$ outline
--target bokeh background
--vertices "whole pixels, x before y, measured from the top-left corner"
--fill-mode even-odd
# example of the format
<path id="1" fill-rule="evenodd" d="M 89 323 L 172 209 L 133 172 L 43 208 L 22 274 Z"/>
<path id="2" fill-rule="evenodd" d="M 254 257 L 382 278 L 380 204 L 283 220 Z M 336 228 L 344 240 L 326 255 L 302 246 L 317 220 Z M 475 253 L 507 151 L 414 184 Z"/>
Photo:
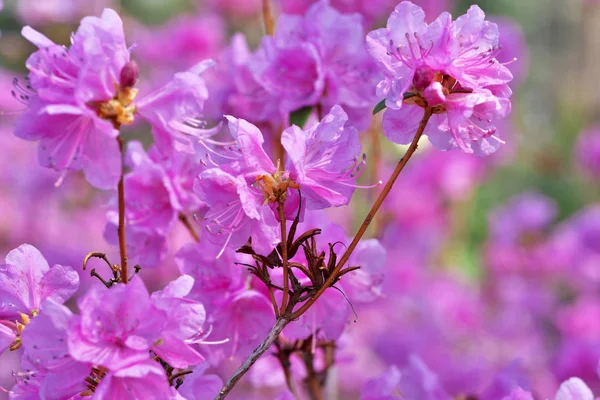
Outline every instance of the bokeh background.
<path id="1" fill-rule="evenodd" d="M 502 49 L 498 59 L 508 63 L 515 76 L 512 116 L 498 130 L 506 143 L 496 155 L 483 159 L 456 152 L 441 153 L 423 145 L 399 181 L 370 235 L 379 237 L 389 251 L 382 299 L 358 310 L 358 322 L 349 324 L 338 349 L 338 367 L 330 379 L 339 398 L 355 398 L 362 385 L 392 364 L 402 368 L 418 358 L 434 372 L 452 395 L 482 392 L 500 375 L 529 378 L 528 386 L 541 398 L 552 396 L 560 381 L 578 375 L 600 394 L 600 380 L 596 372 L 600 358 L 600 68 L 600 2 L 591 0 L 483 0 L 476 2 L 500 28 Z M 50 262 L 78 267 L 87 251 L 102 250 L 115 257 L 117 250 L 106 243 L 103 236 L 110 194 L 94 191 L 79 174 L 70 174 L 58 189 L 54 185 L 60 174 L 37 166 L 36 145 L 12 136 L 13 121 L 24 107 L 11 96 L 12 78 L 25 76 L 24 61 L 35 48 L 20 36 L 20 28 L 29 24 L 58 43 L 66 43 L 83 15 L 98 15 L 105 6 L 117 9 L 124 20 L 128 42 L 136 45 L 133 55 L 141 67 L 141 88 L 155 86 L 172 74 L 207 58 L 218 58 L 234 32 L 244 32 L 254 49 L 264 32 L 258 0 L 6 0 L 0 16 L 0 256 L 24 242 L 38 247 Z M 371 129 L 362 136 L 371 162 L 362 178 L 365 183 L 385 178 L 404 149 L 382 137 L 376 117 Z M 367 29 L 383 26 L 396 1 L 330 0 L 341 11 L 363 13 Z M 271 367 L 268 360 L 259 363 L 242 389 L 248 398 L 271 398 L 282 382 L 262 376 Z M 349 210 L 335 210 L 331 216 L 351 232 L 360 222 L 377 189 L 357 193 Z M 461 0 L 413 0 L 426 9 L 431 20 L 446 9 L 457 17 L 474 2 Z M 145 280 L 154 290 L 179 273 L 171 257 L 159 268 L 142 272 Z M 18 354 L 4 354 L 0 359 L 0 385 L 10 388 L 12 371 L 18 368 Z M 309 0 L 274 0 L 275 12 L 301 13 L 313 2 Z M 133 125 L 128 137 L 150 141 L 147 126 Z M 181 228 L 170 239 L 175 243 L 185 243 L 188 234 Z M 81 291 L 91 282 L 83 273 Z"/>

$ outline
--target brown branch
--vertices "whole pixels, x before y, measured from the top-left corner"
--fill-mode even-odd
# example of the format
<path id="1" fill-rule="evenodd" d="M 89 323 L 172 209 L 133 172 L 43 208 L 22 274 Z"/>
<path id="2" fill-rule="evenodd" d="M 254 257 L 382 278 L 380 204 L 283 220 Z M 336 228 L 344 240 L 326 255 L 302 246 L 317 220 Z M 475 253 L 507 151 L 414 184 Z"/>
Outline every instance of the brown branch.
<path id="1" fill-rule="evenodd" d="M 191 370 L 186 370 L 179 372 L 172 375 L 168 378 L 169 380 L 170 385 L 173 385 L 173 381 L 186 375 L 192 374 L 194 372 Z"/>
<path id="2" fill-rule="evenodd" d="M 283 296 L 281 305 L 279 315 L 284 315 L 287 306 L 289 293 L 288 289 L 289 285 L 289 276 L 288 278 L 289 270 L 287 252 L 287 238 L 286 219 L 283 202 L 281 199 L 278 203 L 278 209 L 280 221 L 281 231 L 281 247 L 283 270 Z"/>
<path id="3" fill-rule="evenodd" d="M 121 260 L 121 278 L 123 283 L 128 284 L 128 261 L 126 245 L 125 224 L 125 204 L 124 181 L 124 168 L 123 161 L 121 161 L 121 174 L 118 186 L 118 229 L 119 245 Z M 119 135 L 117 138 L 122 159 L 123 153 L 124 142 Z"/>
<path id="4" fill-rule="evenodd" d="M 278 351 L 275 355 L 278 359 L 283 370 L 287 386 L 292 395 L 294 399 L 299 400 L 300 398 L 298 394 L 291 369 L 291 363 L 290 359 L 292 351 L 283 348 L 280 343 L 279 338 L 275 343 L 278 349 Z"/>
<path id="5" fill-rule="evenodd" d="M 432 110 L 428 107 L 424 109 L 424 114 L 414 137 L 408 149 L 397 165 L 394 171 L 370 210 L 352 241 L 327 280 L 319 289 L 316 294 L 300 307 L 297 311 L 292 314 L 292 319 L 295 320 L 305 313 L 325 291 L 329 287 L 335 282 L 338 274 L 347 261 L 364 234 L 392 188 L 396 180 L 418 147 L 418 142 L 432 114 Z"/>
<path id="6" fill-rule="evenodd" d="M 262 0 L 262 8 L 263 20 L 265 27 L 265 33 L 270 36 L 273 36 L 275 28 L 275 24 L 273 16 L 271 7 L 270 0 Z"/>
<path id="7" fill-rule="evenodd" d="M 379 182 L 382 165 L 382 159 L 381 128 L 380 120 L 378 115 L 373 115 L 371 125 L 368 130 L 370 134 L 371 142 L 369 157 L 372 163 L 371 177 L 370 182 Z M 375 235 L 381 231 L 382 223 L 382 215 L 378 214 L 373 222 Z M 368 196 L 369 202 L 377 194 L 378 190 L 375 189 L 368 192 Z"/>
<path id="8" fill-rule="evenodd" d="M 290 320 L 284 316 L 282 316 L 277 319 L 275 324 L 265 339 L 258 346 L 246 359 L 241 366 L 237 369 L 233 375 L 226 383 L 214 400 L 220 400 L 224 399 L 237 383 L 258 359 L 263 354 L 264 354 L 275 341 L 284 328 L 289 324 Z"/>
<path id="9" fill-rule="evenodd" d="M 269 296 L 273 306 L 274 312 L 277 319 L 279 316 L 279 311 L 278 307 L 274 294 L 273 289 L 273 285 L 269 284 L 268 287 Z"/>
<path id="10" fill-rule="evenodd" d="M 319 376 L 314 367 L 314 356 L 312 352 L 311 345 L 312 338 L 308 338 L 310 339 L 305 340 L 301 350 L 301 356 L 305 366 L 306 371 L 306 375 L 305 382 L 309 393 L 312 400 L 323 400 L 322 388 Z"/>
<path id="11" fill-rule="evenodd" d="M 200 238 L 198 234 L 195 230 L 193 226 L 188 218 L 185 214 L 181 213 L 178 216 L 178 218 L 182 223 L 188 231 L 194 240 L 195 242 L 199 242 Z"/>

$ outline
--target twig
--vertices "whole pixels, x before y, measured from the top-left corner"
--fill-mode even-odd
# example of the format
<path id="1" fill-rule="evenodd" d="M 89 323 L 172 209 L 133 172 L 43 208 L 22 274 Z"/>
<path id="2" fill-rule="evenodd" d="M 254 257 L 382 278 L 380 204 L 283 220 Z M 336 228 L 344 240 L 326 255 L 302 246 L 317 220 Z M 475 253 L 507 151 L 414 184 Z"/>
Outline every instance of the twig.
<path id="1" fill-rule="evenodd" d="M 371 125 L 368 130 L 370 134 L 371 144 L 369 158 L 372 162 L 371 178 L 371 182 L 379 182 L 382 164 L 382 152 L 380 128 L 382 126 L 378 123 L 380 120 L 376 114 L 372 119 Z M 378 214 L 373 223 L 374 227 L 374 232 L 378 233 L 381 232 L 382 220 L 382 215 Z M 368 191 L 368 199 L 370 200 L 377 194 L 377 190 Z"/>
<path id="2" fill-rule="evenodd" d="M 305 366 L 307 376 L 306 374 L 305 382 L 309 393 L 312 400 L 323 400 L 323 396 L 321 383 L 318 375 L 314 367 L 314 356 L 312 352 L 311 346 L 312 338 L 308 338 L 310 339 L 305 340 L 301 350 L 301 356 Z"/>
<path id="3" fill-rule="evenodd" d="M 269 284 L 268 287 L 269 296 L 271 300 L 276 318 L 278 318 L 280 316 L 278 306 L 274 295 L 273 289 L 273 285 Z"/>
<path id="4" fill-rule="evenodd" d="M 283 200 L 278 202 L 278 209 L 280 221 L 281 231 L 281 248 L 283 268 L 283 296 L 280 310 L 279 315 L 284 315 L 287 306 L 289 293 L 288 291 L 289 281 L 289 276 L 288 278 L 289 271 L 287 252 L 287 239 L 286 218 L 284 210 Z"/>
<path id="5" fill-rule="evenodd" d="M 272 13 L 271 7 L 270 0 L 262 0 L 262 11 L 266 34 L 270 36 L 274 35 L 275 26 L 274 19 Z"/>
<path id="6" fill-rule="evenodd" d="M 246 359 L 240 367 L 239 367 L 214 399 L 215 400 L 220 400 L 224 399 L 237 383 L 258 359 L 263 354 L 264 354 L 275 341 L 284 328 L 289 324 L 290 320 L 284 316 L 282 316 L 277 319 L 275 324 L 265 339 L 258 346 Z"/>
<path id="7" fill-rule="evenodd" d="M 295 400 L 299 400 L 300 398 L 297 392 L 296 386 L 294 382 L 293 375 L 291 369 L 291 363 L 290 358 L 292 353 L 290 350 L 286 349 L 280 344 L 279 338 L 275 343 L 278 349 L 278 351 L 275 355 L 278 359 L 284 373 L 287 386 Z"/>
<path id="8" fill-rule="evenodd" d="M 189 374 L 191 374 L 194 372 L 191 370 L 185 370 L 180 372 L 179 372 L 172 375 L 168 378 L 171 385 L 173 385 L 173 381 L 177 380 L 177 379 Z"/>
<path id="9" fill-rule="evenodd" d="M 122 282 L 126 284 L 128 283 L 128 261 L 126 245 L 125 224 L 125 204 L 124 181 L 124 168 L 123 161 L 121 161 L 121 174 L 118 186 L 118 228 L 119 245 L 121 261 L 121 274 Z M 124 143 L 119 135 L 117 138 L 122 159 L 123 156 L 123 151 Z"/>
<path id="10" fill-rule="evenodd" d="M 181 213 L 180 213 L 178 217 L 178 218 L 186 228 L 194 240 L 195 242 L 199 242 L 200 238 L 198 234 L 195 230 L 189 219 L 185 214 Z"/>
<path id="11" fill-rule="evenodd" d="M 432 114 L 432 110 L 428 107 L 424 109 L 424 114 L 414 137 L 408 149 L 397 165 L 394 171 L 370 210 L 352 241 L 327 280 L 319 289 L 315 295 L 313 296 L 296 311 L 292 315 L 292 319 L 295 320 L 305 313 L 325 291 L 329 287 L 335 282 L 338 274 L 347 261 L 369 226 L 394 184 L 396 180 L 418 147 L 418 142 Z"/>

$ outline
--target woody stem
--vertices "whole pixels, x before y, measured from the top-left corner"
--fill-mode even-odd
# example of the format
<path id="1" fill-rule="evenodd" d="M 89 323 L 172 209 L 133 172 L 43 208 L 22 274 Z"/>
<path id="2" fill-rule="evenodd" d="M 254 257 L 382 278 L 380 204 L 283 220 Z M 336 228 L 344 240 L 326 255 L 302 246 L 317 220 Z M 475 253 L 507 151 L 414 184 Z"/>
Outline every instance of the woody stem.
<path id="1" fill-rule="evenodd" d="M 124 163 L 121 161 L 121 176 L 118 185 L 118 230 L 119 246 L 121 262 L 121 278 L 123 283 L 128 284 L 128 261 L 126 245 L 125 224 L 125 203 L 124 180 Z M 119 144 L 119 148 L 121 155 L 121 160 L 123 159 L 123 153 L 124 143 L 121 137 L 118 135 L 117 140 Z"/>
<path id="2" fill-rule="evenodd" d="M 281 239 L 283 272 L 283 296 L 279 315 L 284 315 L 287 305 L 289 293 L 288 292 L 289 283 L 288 270 L 287 241 L 287 235 L 286 220 L 284 210 L 283 202 L 279 200 L 278 205 L 278 209 L 280 222 L 281 232 Z"/>
<path id="3" fill-rule="evenodd" d="M 181 213 L 180 213 L 178 217 L 178 218 L 182 223 L 188 231 L 194 240 L 195 242 L 199 242 L 200 238 L 198 234 L 195 230 L 189 219 L 185 214 Z"/>
<path id="4" fill-rule="evenodd" d="M 265 30 L 266 34 L 272 36 L 274 33 L 275 25 L 271 7 L 270 0 L 262 0 L 262 7 L 263 21 L 265 26 Z"/>
<path id="5" fill-rule="evenodd" d="M 329 287 L 333 284 L 342 268 L 346 263 L 369 226 L 381 206 L 391 190 L 398 177 L 418 147 L 418 143 L 432 114 L 432 109 L 428 107 L 424 109 L 424 114 L 414 137 L 405 155 L 401 158 L 391 176 L 379 195 L 347 249 L 324 284 L 320 287 L 316 294 L 313 296 L 296 311 L 292 315 L 292 320 L 295 320 L 305 313 L 325 291 Z"/>

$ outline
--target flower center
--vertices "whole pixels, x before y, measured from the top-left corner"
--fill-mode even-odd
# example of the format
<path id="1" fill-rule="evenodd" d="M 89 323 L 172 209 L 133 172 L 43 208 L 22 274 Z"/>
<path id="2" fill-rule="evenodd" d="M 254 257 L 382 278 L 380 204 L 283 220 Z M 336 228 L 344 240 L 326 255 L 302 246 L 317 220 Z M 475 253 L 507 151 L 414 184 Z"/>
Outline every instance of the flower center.
<path id="1" fill-rule="evenodd" d="M 116 84 L 116 95 L 110 100 L 102 102 L 93 102 L 91 105 L 96 111 L 100 118 L 112 121 L 116 125 L 130 125 L 134 120 L 134 116 L 136 109 L 133 102 L 138 93 L 138 89 L 131 87 L 120 87 Z"/>
<path id="2" fill-rule="evenodd" d="M 288 174 L 281 170 L 280 160 L 277 163 L 277 168 L 274 174 L 270 175 L 267 174 L 258 176 L 256 180 L 258 186 L 264 194 L 264 204 L 271 202 L 283 202 L 286 198 L 288 188 L 300 189 L 300 185 L 296 182 L 290 179 Z"/>

